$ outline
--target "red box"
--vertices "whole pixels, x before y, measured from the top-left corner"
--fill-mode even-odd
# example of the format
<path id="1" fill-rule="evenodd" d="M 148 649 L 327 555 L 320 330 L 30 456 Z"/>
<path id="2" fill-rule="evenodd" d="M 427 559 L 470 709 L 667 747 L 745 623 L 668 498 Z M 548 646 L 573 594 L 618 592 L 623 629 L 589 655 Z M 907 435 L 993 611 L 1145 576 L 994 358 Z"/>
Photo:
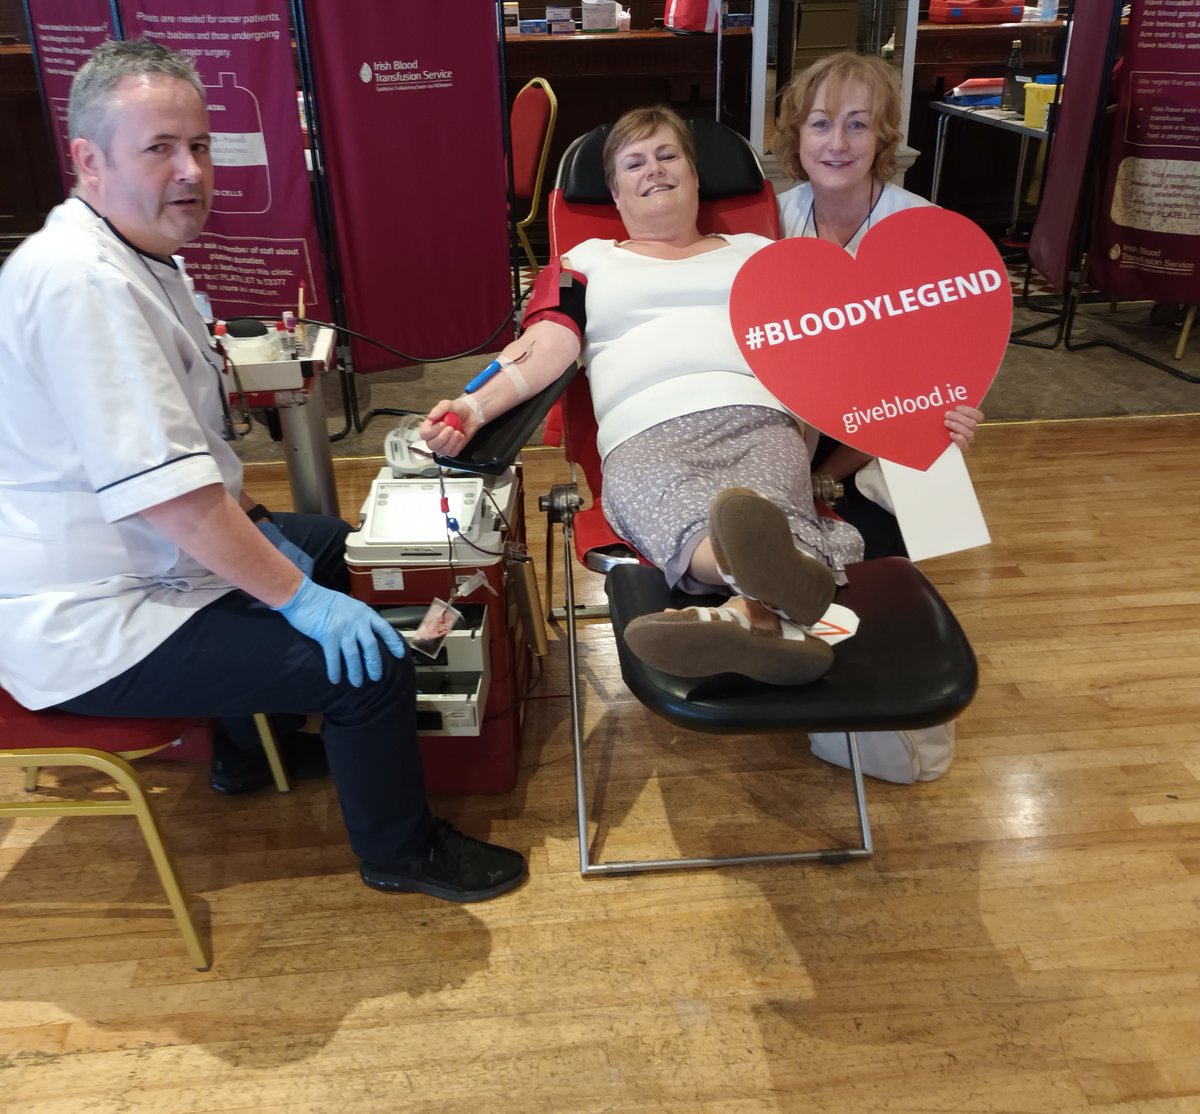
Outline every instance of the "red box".
<path id="1" fill-rule="evenodd" d="M 1008 0 L 930 0 L 928 20 L 937 23 L 971 23 L 994 24 L 1023 22 L 1024 4 Z"/>

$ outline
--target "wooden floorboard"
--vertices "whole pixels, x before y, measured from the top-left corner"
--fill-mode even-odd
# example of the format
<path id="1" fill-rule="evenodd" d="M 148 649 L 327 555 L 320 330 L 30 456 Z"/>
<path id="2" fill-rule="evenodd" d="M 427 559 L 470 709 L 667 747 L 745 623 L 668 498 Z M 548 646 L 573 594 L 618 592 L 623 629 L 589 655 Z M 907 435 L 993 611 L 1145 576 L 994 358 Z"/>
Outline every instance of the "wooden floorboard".
<path id="1" fill-rule="evenodd" d="M 192 971 L 132 819 L 0 820 L 0 1110 L 37 1114 L 90 1112 L 547 1111 L 831 1112 L 962 1112 L 1196 1114 L 1200 1098 L 1200 417 L 985 426 L 970 462 L 993 544 L 922 565 L 956 611 L 981 660 L 980 692 L 959 723 L 957 762 L 942 781 L 910 787 L 868 783 L 877 854 L 869 861 L 583 881 L 577 873 L 564 632 L 551 630 L 551 653 L 527 705 L 519 787 L 509 796 L 437 799 L 437 808 L 471 831 L 519 846 L 531 860 L 531 881 L 513 896 L 468 908 L 366 890 L 355 877 L 331 784 L 301 781 L 290 796 L 217 797 L 200 766 L 152 761 L 141 765 L 215 951 L 211 973 Z M 595 840 L 605 857 L 717 852 L 849 837 L 854 821 L 846 773 L 823 766 L 792 739 L 692 737 L 648 715 L 622 687 L 607 624 L 592 620 L 579 638 Z M 525 468 L 531 553 L 542 556 L 537 496 L 567 476 L 557 452 L 529 451 Z M 379 461 L 338 461 L 342 510 L 357 509 Z M 268 505 L 285 506 L 287 486 L 276 464 L 248 467 L 246 486 Z M 67 792 L 102 792 L 84 773 L 61 775 Z M 600 598 L 599 579 L 582 573 L 581 596 Z M 17 773 L 4 770 L 0 789 L 19 794 Z"/>

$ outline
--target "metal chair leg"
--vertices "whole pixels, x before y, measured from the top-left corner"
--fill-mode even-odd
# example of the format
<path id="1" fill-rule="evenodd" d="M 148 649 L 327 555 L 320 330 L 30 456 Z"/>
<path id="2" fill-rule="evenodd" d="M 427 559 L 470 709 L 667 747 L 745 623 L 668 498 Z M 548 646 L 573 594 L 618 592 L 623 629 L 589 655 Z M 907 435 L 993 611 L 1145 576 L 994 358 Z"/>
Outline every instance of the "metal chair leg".
<path id="1" fill-rule="evenodd" d="M 583 761 L 583 716 L 579 682 L 572 558 L 574 548 L 572 514 L 566 514 L 562 519 L 569 678 L 569 692 L 580 872 L 585 877 L 624 875 L 649 872 L 707 868 L 721 866 L 812 861 L 835 863 L 873 856 L 873 844 L 856 733 L 846 732 L 861 843 L 856 847 L 837 847 L 806 851 L 647 860 L 628 860 L 600 863 L 591 861 L 586 780 Z"/>
<path id="2" fill-rule="evenodd" d="M 126 759 L 116 754 L 85 748 L 60 747 L 56 748 L 37 748 L 38 766 L 60 765 L 91 768 L 111 777 L 126 794 L 124 800 L 43 801 L 0 804 L 0 815 L 118 815 L 135 816 L 193 963 L 198 970 L 207 971 L 211 966 L 211 952 L 200 936 L 190 910 L 190 901 L 179 880 L 177 867 L 163 839 L 162 832 L 149 800 L 134 769 Z M 11 753 L 0 756 L 0 766 L 26 765 L 22 757 Z M 157 748 L 135 753 L 153 753 Z"/>
<path id="3" fill-rule="evenodd" d="M 1175 360 L 1181 360 L 1183 356 L 1195 318 L 1198 307 L 1194 305 L 1189 307 L 1183 324 L 1179 341 L 1174 356 Z"/>
<path id="4" fill-rule="evenodd" d="M 532 277 L 536 278 L 540 271 L 540 267 L 536 258 L 524 227 L 519 223 L 516 228 L 518 238 L 526 256 L 529 262 Z"/>
<path id="5" fill-rule="evenodd" d="M 286 793 L 290 791 L 290 785 L 279 752 L 277 739 L 273 728 L 267 716 L 261 713 L 256 713 L 253 717 L 258 734 L 269 764 L 275 785 L 279 793 Z"/>

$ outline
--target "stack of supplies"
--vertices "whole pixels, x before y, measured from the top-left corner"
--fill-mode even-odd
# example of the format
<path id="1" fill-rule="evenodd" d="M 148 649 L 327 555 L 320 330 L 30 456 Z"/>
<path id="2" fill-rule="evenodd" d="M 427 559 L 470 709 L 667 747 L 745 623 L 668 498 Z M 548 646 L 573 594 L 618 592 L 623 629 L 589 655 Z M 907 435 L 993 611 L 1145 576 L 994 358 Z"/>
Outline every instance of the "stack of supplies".
<path id="1" fill-rule="evenodd" d="M 944 98 L 947 103 L 969 106 L 999 105 L 1004 83 L 1002 76 L 993 78 L 971 78 L 954 87 Z"/>

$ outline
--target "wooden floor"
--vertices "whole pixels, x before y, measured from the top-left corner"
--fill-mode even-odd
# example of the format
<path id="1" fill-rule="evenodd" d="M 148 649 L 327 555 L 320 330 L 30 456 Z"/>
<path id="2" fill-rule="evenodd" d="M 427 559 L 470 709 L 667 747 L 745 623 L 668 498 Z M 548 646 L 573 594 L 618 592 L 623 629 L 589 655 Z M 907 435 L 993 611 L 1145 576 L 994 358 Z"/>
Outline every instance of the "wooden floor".
<path id="1" fill-rule="evenodd" d="M 516 895 L 470 908 L 368 891 L 355 878 L 330 783 L 301 783 L 291 795 L 224 799 L 207 789 L 205 768 L 175 763 L 142 764 L 215 947 L 211 973 L 192 971 L 131 820 L 3 821 L 0 834 L 0 1108 L 29 1114 L 94 1112 L 540 1111 L 1057 1112 L 1197 1114 L 1200 1092 L 1200 416 L 986 427 L 971 461 L 993 545 L 924 566 L 956 610 L 980 657 L 981 690 L 960 722 L 957 762 L 942 781 L 910 787 L 869 783 L 877 852 L 871 861 L 585 881 L 577 875 L 564 644 L 559 631 L 527 711 L 520 786 L 508 797 L 438 800 L 440 812 L 529 854 L 532 879 Z M 606 626 L 596 621 L 581 638 L 589 764 L 602 855 L 719 851 L 849 834 L 852 814 L 847 776 L 812 759 L 802 740 L 692 738 L 644 713 L 621 686 Z M 554 452 L 527 454 L 529 516 L 559 470 Z M 344 510 L 359 506 L 373 464 L 339 466 Z M 280 506 L 279 476 L 267 465 L 249 470 L 249 489 Z"/>

